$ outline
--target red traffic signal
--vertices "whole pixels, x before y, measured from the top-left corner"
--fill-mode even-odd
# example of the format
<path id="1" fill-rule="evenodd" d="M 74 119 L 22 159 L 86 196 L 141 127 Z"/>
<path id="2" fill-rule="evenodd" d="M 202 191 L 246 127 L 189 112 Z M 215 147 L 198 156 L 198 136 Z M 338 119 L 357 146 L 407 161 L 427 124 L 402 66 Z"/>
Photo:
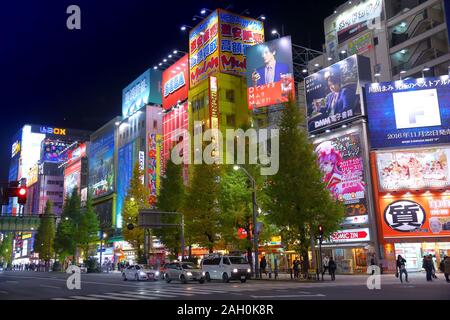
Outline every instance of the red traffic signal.
<path id="1" fill-rule="evenodd" d="M 18 199 L 18 203 L 21 204 L 25 204 L 27 200 L 27 188 L 25 187 L 11 187 L 13 188 L 9 188 L 9 197 L 17 197 Z"/>

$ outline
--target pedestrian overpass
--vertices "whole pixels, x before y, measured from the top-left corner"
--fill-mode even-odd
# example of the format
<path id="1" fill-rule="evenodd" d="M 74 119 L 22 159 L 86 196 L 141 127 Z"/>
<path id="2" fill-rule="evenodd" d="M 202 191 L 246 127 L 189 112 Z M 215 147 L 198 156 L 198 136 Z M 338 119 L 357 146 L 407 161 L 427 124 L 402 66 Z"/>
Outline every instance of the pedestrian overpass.
<path id="1" fill-rule="evenodd" d="M 29 232 L 36 231 L 40 224 L 41 219 L 41 215 L 34 214 L 30 214 L 14 216 L 10 214 L 0 214 L 0 232 Z M 58 217 L 54 216 L 52 217 L 55 219 Z"/>

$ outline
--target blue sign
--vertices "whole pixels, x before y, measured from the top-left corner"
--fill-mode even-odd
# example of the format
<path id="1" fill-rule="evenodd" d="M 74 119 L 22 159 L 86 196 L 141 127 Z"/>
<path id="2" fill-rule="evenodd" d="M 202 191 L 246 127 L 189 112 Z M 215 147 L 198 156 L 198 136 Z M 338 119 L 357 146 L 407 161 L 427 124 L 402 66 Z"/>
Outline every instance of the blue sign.
<path id="1" fill-rule="evenodd" d="M 149 69 L 146 71 L 123 90 L 122 103 L 122 113 L 124 118 L 127 118 L 149 103 L 158 104 L 162 103 L 161 91 L 162 75 L 162 71 Z"/>
<path id="2" fill-rule="evenodd" d="M 448 75 L 443 77 L 402 80 L 392 82 L 374 83 L 365 87 L 371 147 L 375 149 L 391 147 L 410 147 L 446 143 L 450 143 L 450 81 Z"/>
<path id="3" fill-rule="evenodd" d="M 135 157 L 134 153 L 135 145 L 135 140 L 122 147 L 118 151 L 118 170 L 117 185 L 116 222 L 116 228 L 122 228 L 122 210 L 125 198 L 128 192 L 129 186 L 132 176 L 133 166 Z"/>
<path id="4" fill-rule="evenodd" d="M 89 148 L 89 188 L 92 199 L 108 195 L 114 191 L 114 147 L 115 143 L 114 136 L 114 129 L 106 134 L 92 141 Z"/>

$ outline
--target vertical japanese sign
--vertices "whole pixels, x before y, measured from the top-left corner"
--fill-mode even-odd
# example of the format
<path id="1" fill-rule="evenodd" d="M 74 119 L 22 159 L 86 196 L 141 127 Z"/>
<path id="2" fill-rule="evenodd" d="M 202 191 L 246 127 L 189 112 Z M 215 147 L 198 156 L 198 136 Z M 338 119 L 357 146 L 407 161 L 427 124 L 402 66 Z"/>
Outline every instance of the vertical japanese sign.
<path id="1" fill-rule="evenodd" d="M 219 10 L 220 34 L 220 71 L 226 73 L 242 76 L 246 76 L 247 64 L 246 58 L 247 52 L 247 48 L 264 42 L 264 27 L 261 21 L 245 17 L 229 12 L 223 10 Z"/>
<path id="2" fill-rule="evenodd" d="M 210 74 L 219 70 L 219 52 L 218 41 L 219 43 L 218 28 L 219 23 L 218 16 L 218 12 L 216 10 L 195 28 L 190 32 L 189 39 L 190 44 L 189 47 L 189 52 L 190 62 L 189 60 L 190 87 L 194 87 L 199 83 L 207 78 Z"/>
<path id="3" fill-rule="evenodd" d="M 148 166 L 147 170 L 148 180 L 148 185 L 150 196 L 149 201 L 152 208 L 156 206 L 158 190 L 159 190 L 160 179 L 161 165 L 161 147 L 162 139 L 161 135 L 153 133 L 148 133 L 148 153 L 147 158 Z"/>
<path id="4" fill-rule="evenodd" d="M 219 139 L 218 133 L 219 125 L 219 117 L 218 94 L 218 84 L 217 77 L 210 77 L 209 95 L 210 115 L 210 127 L 211 129 L 215 129 L 214 135 L 215 143 L 218 143 Z M 219 155 L 217 151 L 217 149 L 215 149 L 215 156 L 218 157 Z"/>

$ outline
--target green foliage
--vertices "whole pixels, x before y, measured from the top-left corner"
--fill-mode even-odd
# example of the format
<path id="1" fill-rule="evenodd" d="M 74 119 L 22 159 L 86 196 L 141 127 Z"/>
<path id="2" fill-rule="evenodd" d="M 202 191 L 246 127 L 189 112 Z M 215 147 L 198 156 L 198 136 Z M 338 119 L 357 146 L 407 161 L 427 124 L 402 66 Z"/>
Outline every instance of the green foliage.
<path id="1" fill-rule="evenodd" d="M 77 244 L 75 236 L 77 232 L 77 223 L 79 219 L 79 199 L 76 189 L 71 195 L 66 197 L 63 208 L 60 221 L 58 225 L 55 238 L 54 247 L 56 252 L 59 256 L 61 261 L 64 261 L 66 257 L 74 255 L 75 257 L 75 253 Z"/>
<path id="2" fill-rule="evenodd" d="M 279 170 L 276 175 L 268 177 L 266 191 L 268 197 L 264 203 L 269 212 L 268 219 L 280 228 L 285 242 L 292 247 L 295 243 L 295 248 L 299 251 L 304 259 L 308 260 L 308 249 L 310 245 L 310 230 L 316 231 L 318 224 L 323 224 L 328 234 L 338 229 L 344 215 L 343 205 L 333 199 L 322 180 L 322 174 L 318 166 L 312 145 L 308 140 L 306 132 L 303 128 L 305 124 L 305 118 L 299 111 L 295 101 L 286 102 L 281 119 L 280 126 Z"/>
<path id="3" fill-rule="evenodd" d="M 160 211 L 169 212 L 177 212 L 181 213 L 181 209 L 185 198 L 185 188 L 182 176 L 182 166 L 174 164 L 170 159 L 167 163 L 165 173 L 161 180 L 161 186 L 158 198 L 157 207 Z M 153 229 L 153 234 L 160 239 L 161 242 L 172 251 L 176 257 L 181 251 L 181 227 L 163 227 L 162 229 Z M 163 218 L 162 223 L 175 224 L 180 224 L 181 215 L 168 215 Z"/>
<path id="4" fill-rule="evenodd" d="M 5 263 L 10 264 L 11 262 L 12 252 L 13 246 L 12 248 L 13 241 L 13 237 L 12 233 L 4 233 L 3 235 L 3 239 L 0 243 L 0 263 L 4 264 Z"/>
<path id="5" fill-rule="evenodd" d="M 215 245 L 219 239 L 219 234 L 221 230 L 219 214 L 220 210 L 218 202 L 220 172 L 220 168 L 216 165 L 208 165 L 203 163 L 194 166 L 192 180 L 187 192 L 186 200 L 184 203 L 183 211 L 185 215 L 185 230 L 187 235 L 188 243 L 192 244 L 196 243 L 206 248 L 212 253 Z"/>
<path id="6" fill-rule="evenodd" d="M 125 241 L 129 242 L 136 251 L 137 252 L 138 260 L 142 259 L 143 255 L 144 233 L 144 229 L 138 227 L 138 218 L 139 210 L 149 208 L 149 194 L 148 190 L 142 183 L 141 177 L 145 174 L 143 171 L 139 169 L 139 163 L 136 164 L 133 169 L 133 173 L 126 199 L 125 199 L 122 211 L 123 223 L 122 233 Z M 134 227 L 131 231 L 126 227 L 131 223 Z"/>
<path id="7" fill-rule="evenodd" d="M 43 260 L 47 263 L 54 257 L 55 224 L 52 206 L 52 203 L 49 199 L 46 204 L 45 211 L 40 220 L 40 224 L 35 235 L 34 250 L 35 253 L 39 253 L 39 258 Z"/>
<path id="8" fill-rule="evenodd" d="M 82 213 L 78 230 L 78 242 L 84 253 L 86 260 L 90 254 L 89 250 L 92 243 L 96 242 L 98 240 L 99 222 L 97 215 L 94 210 L 91 198 L 89 197 L 86 204 L 85 211 Z"/>

